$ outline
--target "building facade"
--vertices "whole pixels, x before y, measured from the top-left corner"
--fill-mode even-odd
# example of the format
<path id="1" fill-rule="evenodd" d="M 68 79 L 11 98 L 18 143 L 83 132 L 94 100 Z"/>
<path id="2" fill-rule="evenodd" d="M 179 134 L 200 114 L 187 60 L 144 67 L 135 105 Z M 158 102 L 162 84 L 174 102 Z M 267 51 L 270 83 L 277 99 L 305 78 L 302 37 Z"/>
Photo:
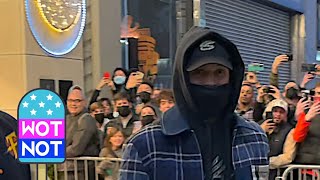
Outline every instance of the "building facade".
<path id="1" fill-rule="evenodd" d="M 0 31 L 0 76 L 1 90 L 0 109 L 15 116 L 19 101 L 26 92 L 32 89 L 41 87 L 54 90 L 66 99 L 67 89 L 75 83 L 84 86 L 88 97 L 100 80 L 105 71 L 110 72 L 116 67 L 122 67 L 129 68 L 131 64 L 142 65 L 148 57 L 155 61 L 151 63 L 150 67 L 156 63 L 156 68 L 149 68 L 150 72 L 157 71 L 157 77 L 154 81 L 155 85 L 161 88 L 171 87 L 171 73 L 176 47 L 184 33 L 193 25 L 210 27 L 233 41 L 238 47 L 246 65 L 255 62 L 264 63 L 265 70 L 257 75 L 263 84 L 268 84 L 270 68 L 275 56 L 284 53 L 293 53 L 293 60 L 292 64 L 287 63 L 280 67 L 280 83 L 281 87 L 290 79 L 301 81 L 300 67 L 302 62 L 312 63 L 316 62 L 318 31 L 318 9 L 317 0 L 209 0 L 126 0 L 116 1 L 94 0 L 73 0 L 85 6 L 85 26 L 82 37 L 67 54 L 53 54 L 44 49 L 32 29 L 44 30 L 39 36 L 52 47 L 63 47 L 71 44 L 64 39 L 75 38 L 76 33 L 71 33 L 73 29 L 68 26 L 63 29 L 65 22 L 61 21 L 61 32 L 53 30 L 59 26 L 54 22 L 50 25 L 45 21 L 41 22 L 45 6 L 41 6 L 42 10 L 36 9 L 30 9 L 38 23 L 28 21 L 28 13 L 26 13 L 26 2 L 37 2 L 29 0 L 22 1 L 0 1 L 2 24 Z M 135 38 L 137 34 L 148 42 L 137 41 L 138 52 L 132 53 L 130 39 Z M 79 27 L 72 24 L 82 24 L 74 18 L 78 15 L 76 11 L 67 21 L 71 27 Z M 101 96 L 109 96 L 108 91 L 103 90 Z M 55 14 L 48 12 L 45 16 Z M 132 57 L 137 58 L 132 63 Z"/>

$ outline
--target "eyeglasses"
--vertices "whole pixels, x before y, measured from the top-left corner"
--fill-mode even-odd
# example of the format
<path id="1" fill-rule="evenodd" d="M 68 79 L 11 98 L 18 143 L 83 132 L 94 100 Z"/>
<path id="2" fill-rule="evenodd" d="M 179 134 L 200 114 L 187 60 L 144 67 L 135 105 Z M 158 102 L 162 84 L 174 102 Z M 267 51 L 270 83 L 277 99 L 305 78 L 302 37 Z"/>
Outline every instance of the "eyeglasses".
<path id="1" fill-rule="evenodd" d="M 83 101 L 82 99 L 67 99 L 67 102 L 72 103 L 72 102 L 77 103 L 79 103 Z"/>

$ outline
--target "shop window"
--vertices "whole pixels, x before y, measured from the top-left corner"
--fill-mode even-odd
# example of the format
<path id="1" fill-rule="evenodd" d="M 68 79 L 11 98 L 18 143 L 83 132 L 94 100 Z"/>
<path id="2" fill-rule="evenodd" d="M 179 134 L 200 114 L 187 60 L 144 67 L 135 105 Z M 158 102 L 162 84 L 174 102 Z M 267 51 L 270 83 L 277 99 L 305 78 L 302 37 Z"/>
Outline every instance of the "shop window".
<path id="1" fill-rule="evenodd" d="M 47 89 L 55 92 L 55 81 L 51 79 L 40 79 L 40 88 Z"/>
<path id="2" fill-rule="evenodd" d="M 123 66 L 127 68 L 139 68 L 139 70 L 144 72 L 146 77 L 153 82 L 156 87 L 160 87 L 169 88 L 172 68 L 176 46 L 176 1 L 172 0 L 122 0 L 122 12 L 121 35 Z"/>

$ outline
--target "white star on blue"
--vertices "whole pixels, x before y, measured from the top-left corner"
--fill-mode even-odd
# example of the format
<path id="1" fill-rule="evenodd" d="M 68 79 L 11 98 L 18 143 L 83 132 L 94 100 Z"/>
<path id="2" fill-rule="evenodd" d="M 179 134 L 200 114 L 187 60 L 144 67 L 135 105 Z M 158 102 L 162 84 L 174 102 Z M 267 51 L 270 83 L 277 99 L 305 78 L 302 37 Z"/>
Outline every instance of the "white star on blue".
<path id="1" fill-rule="evenodd" d="M 27 94 L 24 97 L 19 105 L 19 119 L 64 119 L 65 117 L 65 111 L 64 104 L 59 96 L 52 92 L 48 90 L 42 89 L 38 89 L 31 91 Z"/>

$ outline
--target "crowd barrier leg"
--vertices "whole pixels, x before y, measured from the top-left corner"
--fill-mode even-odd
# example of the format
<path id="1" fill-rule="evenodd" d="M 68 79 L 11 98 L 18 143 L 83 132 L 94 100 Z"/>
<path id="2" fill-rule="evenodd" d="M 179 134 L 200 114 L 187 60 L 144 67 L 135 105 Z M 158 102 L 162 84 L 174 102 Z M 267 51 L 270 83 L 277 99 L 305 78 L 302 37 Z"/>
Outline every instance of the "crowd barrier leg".
<path id="1" fill-rule="evenodd" d="M 280 175 L 278 173 L 276 180 L 320 180 L 320 165 L 289 165 L 284 167 L 286 168 L 282 175 Z M 308 170 L 308 174 L 307 172 Z"/>

